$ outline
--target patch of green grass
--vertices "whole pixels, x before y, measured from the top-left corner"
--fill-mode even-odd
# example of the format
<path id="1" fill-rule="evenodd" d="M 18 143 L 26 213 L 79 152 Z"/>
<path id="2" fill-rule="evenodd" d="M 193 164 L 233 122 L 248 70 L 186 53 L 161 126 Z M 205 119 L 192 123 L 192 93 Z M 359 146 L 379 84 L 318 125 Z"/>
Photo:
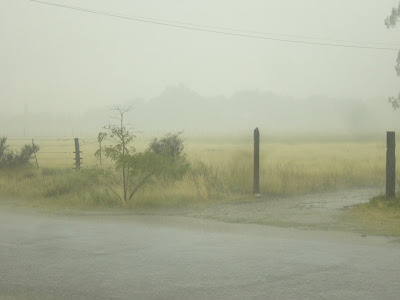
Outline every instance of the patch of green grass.
<path id="1" fill-rule="evenodd" d="M 25 204 L 32 205 L 50 206 L 83 207 L 92 207 L 101 204 L 104 206 L 114 206 L 115 201 L 104 192 L 104 188 L 101 184 L 101 176 L 104 171 L 92 169 L 84 170 L 77 172 L 73 170 L 59 169 L 48 169 L 38 170 L 32 167 L 28 167 L 20 169 L 9 169 L 0 171 L 0 195 L 4 198 L 20 198 Z"/>
<path id="2" fill-rule="evenodd" d="M 346 213 L 348 220 L 352 220 L 359 224 L 364 231 L 372 234 L 392 236 L 400 236 L 400 198 L 388 199 L 384 196 L 376 196 L 367 203 L 355 205 L 351 210 Z"/>
<path id="3" fill-rule="evenodd" d="M 154 179 L 141 189 L 130 202 L 124 205 L 119 200 L 107 186 L 111 186 L 116 193 L 122 194 L 122 186 L 120 182 L 120 174 L 112 169 L 94 168 L 78 170 L 48 169 L 39 170 L 32 168 L 0 170 L 0 197 L 5 198 L 21 199 L 25 204 L 38 206 L 55 207 L 59 206 L 83 208 L 104 207 L 124 207 L 130 209 L 160 207 L 175 207 L 187 204 L 207 202 L 225 197 L 222 190 L 207 166 L 193 164 L 193 169 L 180 180 L 176 181 L 165 179 Z"/>

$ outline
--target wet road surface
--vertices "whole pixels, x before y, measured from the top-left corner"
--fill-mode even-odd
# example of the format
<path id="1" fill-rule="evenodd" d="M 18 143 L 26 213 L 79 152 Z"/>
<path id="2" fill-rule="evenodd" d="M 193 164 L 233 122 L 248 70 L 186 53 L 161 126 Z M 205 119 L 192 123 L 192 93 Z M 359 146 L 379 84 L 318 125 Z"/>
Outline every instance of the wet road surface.
<path id="1" fill-rule="evenodd" d="M 112 216 L 108 215 L 72 216 L 47 215 L 11 209 L 0 208 L 0 299 L 249 299 L 400 299 L 400 244 L 383 237 L 362 237 L 358 234 L 323 231 L 306 231 L 245 224 L 232 224 L 181 217 Z"/>

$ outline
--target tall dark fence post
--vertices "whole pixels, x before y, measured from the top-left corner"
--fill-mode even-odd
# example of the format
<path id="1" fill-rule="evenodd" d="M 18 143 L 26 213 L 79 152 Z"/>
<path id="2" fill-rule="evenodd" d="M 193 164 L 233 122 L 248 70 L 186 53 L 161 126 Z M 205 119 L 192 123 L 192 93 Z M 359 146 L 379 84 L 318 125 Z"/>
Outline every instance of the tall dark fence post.
<path id="1" fill-rule="evenodd" d="M 259 194 L 259 140 L 260 142 L 259 134 L 259 130 L 257 127 L 254 131 L 254 191 L 253 189 L 254 194 Z"/>
<path id="2" fill-rule="evenodd" d="M 386 198 L 391 198 L 395 197 L 395 172 L 396 168 L 395 147 L 395 132 L 387 132 L 387 143 L 386 164 Z"/>
<path id="3" fill-rule="evenodd" d="M 75 168 L 76 170 L 80 170 L 81 163 L 80 150 L 79 143 L 79 139 L 77 138 L 75 138 Z"/>

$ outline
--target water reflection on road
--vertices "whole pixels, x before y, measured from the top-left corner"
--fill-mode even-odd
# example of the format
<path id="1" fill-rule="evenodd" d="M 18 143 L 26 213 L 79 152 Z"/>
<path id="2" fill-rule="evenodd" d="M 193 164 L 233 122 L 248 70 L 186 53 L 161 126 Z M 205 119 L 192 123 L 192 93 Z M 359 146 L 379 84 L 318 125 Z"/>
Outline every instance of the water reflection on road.
<path id="1" fill-rule="evenodd" d="M 377 299 L 397 299 L 400 292 L 400 245 L 382 237 L 362 237 L 358 234 L 334 232 L 306 231 L 240 224 L 229 224 L 183 217 L 109 216 L 56 216 L 0 208 L 0 296 L 21 299 L 203 299 L 259 298 L 282 299 Z"/>

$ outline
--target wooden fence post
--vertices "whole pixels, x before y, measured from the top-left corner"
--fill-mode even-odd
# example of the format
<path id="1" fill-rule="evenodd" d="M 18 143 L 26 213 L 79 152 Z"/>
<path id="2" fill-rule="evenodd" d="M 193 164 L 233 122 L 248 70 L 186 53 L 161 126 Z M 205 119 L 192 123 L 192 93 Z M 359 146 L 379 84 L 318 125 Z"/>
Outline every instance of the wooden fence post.
<path id="1" fill-rule="evenodd" d="M 36 152 L 35 148 L 34 139 L 32 139 L 32 147 L 33 147 L 35 162 L 36 160 L 37 169 L 39 169 L 38 160 L 37 159 Z"/>
<path id="2" fill-rule="evenodd" d="M 259 134 L 259 130 L 257 127 L 254 131 L 254 188 L 253 190 L 254 194 L 259 194 L 260 190 L 259 192 L 259 140 L 260 142 Z"/>
<path id="3" fill-rule="evenodd" d="M 76 170 L 80 170 L 81 163 L 80 150 L 79 143 L 79 139 L 77 138 L 73 139 L 75 140 L 75 168 Z"/>
<path id="4" fill-rule="evenodd" d="M 387 132 L 387 143 L 386 164 L 386 198 L 394 198 L 395 196 L 395 175 L 396 167 L 395 146 L 395 132 Z"/>

